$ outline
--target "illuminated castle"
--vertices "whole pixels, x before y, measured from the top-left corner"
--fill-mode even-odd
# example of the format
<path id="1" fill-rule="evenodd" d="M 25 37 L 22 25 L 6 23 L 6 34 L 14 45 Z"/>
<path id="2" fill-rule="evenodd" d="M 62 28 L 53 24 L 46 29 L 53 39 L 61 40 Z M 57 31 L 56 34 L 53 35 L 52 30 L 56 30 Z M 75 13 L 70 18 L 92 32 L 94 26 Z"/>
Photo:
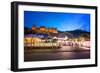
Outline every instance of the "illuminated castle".
<path id="1" fill-rule="evenodd" d="M 32 31 L 35 31 L 37 33 L 48 33 L 46 34 L 53 33 L 58 33 L 57 29 L 55 28 L 46 28 L 43 26 L 39 27 L 41 28 L 37 28 L 34 26 L 32 26 Z"/>

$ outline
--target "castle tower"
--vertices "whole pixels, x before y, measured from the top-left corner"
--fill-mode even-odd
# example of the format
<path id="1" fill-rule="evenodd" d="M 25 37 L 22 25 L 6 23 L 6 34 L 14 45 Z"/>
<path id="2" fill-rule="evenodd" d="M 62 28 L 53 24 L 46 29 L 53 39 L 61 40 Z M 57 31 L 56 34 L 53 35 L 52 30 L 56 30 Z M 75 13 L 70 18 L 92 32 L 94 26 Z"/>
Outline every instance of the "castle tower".
<path id="1" fill-rule="evenodd" d="M 32 29 L 33 30 L 37 29 L 36 28 L 33 24 Z"/>

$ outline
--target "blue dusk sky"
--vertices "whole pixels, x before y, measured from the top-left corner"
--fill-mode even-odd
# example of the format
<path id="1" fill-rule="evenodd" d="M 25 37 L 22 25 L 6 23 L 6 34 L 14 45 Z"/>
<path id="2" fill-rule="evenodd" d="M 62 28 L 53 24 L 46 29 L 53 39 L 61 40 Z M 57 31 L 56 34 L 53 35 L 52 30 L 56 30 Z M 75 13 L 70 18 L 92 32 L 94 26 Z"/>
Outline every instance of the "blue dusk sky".
<path id="1" fill-rule="evenodd" d="M 55 12 L 44 12 L 38 11 L 40 12 L 34 11 L 24 11 L 24 27 L 26 27 L 30 28 L 34 25 L 38 28 L 41 26 L 45 26 L 47 28 L 53 28 L 51 27 L 56 28 L 58 29 L 56 30 L 63 31 L 70 31 L 80 29 L 85 31 L 90 32 L 90 14 L 85 14 L 81 13 L 83 14 L 79 13 L 69 13 Z"/>

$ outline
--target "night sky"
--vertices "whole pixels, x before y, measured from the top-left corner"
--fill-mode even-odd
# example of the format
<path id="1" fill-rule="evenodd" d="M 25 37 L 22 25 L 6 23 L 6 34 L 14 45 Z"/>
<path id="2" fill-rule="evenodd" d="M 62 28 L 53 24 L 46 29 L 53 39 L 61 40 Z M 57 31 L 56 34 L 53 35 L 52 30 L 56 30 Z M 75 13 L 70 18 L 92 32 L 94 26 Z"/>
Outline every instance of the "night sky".
<path id="1" fill-rule="evenodd" d="M 33 24 L 34 25 L 37 27 L 44 26 L 47 28 L 52 28 L 53 27 L 58 29 L 56 30 L 63 31 L 70 31 L 79 29 L 82 30 L 90 32 L 90 14 L 85 14 L 81 13 L 83 14 L 79 13 L 68 13 L 54 12 L 43 12 L 29 11 L 24 11 L 24 27 L 26 27 L 31 28 Z"/>

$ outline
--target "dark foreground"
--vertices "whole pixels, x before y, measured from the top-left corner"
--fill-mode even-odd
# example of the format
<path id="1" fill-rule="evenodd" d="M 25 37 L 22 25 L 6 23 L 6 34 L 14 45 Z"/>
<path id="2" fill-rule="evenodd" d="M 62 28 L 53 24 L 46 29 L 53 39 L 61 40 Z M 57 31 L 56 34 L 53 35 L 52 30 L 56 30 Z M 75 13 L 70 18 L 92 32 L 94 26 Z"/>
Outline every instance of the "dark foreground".
<path id="1" fill-rule="evenodd" d="M 25 62 L 32 61 L 41 61 L 54 60 L 64 60 L 77 59 L 86 59 L 90 58 L 90 51 L 88 50 L 72 50 L 58 49 L 25 49 L 24 52 L 24 60 Z"/>

